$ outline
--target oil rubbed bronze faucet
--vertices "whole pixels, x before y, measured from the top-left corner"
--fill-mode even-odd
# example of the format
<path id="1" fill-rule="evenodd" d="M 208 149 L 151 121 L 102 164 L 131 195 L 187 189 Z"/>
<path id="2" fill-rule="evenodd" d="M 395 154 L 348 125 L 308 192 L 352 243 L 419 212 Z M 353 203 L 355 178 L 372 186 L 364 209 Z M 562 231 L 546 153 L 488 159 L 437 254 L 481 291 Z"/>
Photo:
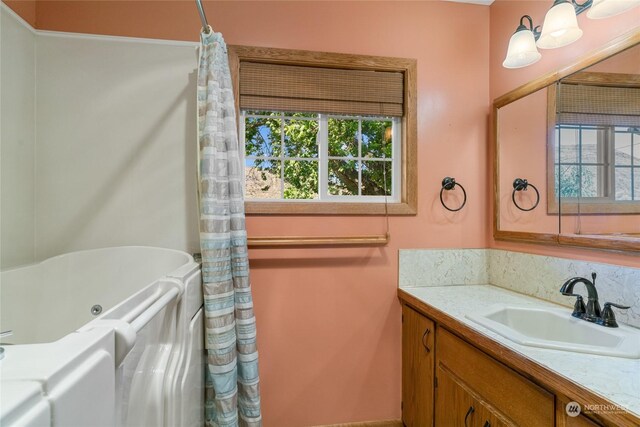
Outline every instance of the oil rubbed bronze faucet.
<path id="1" fill-rule="evenodd" d="M 604 308 L 601 310 L 598 298 L 598 294 L 596 288 L 596 282 L 597 274 L 593 271 L 591 280 L 581 277 L 575 277 L 568 280 L 564 283 L 560 289 L 561 293 L 566 296 L 573 296 L 577 298 L 572 315 L 574 317 L 598 324 L 607 327 L 618 327 L 612 307 L 623 309 L 629 309 L 629 306 L 624 306 L 608 302 L 604 304 Z M 587 290 L 588 296 L 586 308 L 582 296 L 574 293 L 574 286 L 579 283 L 584 284 Z"/>

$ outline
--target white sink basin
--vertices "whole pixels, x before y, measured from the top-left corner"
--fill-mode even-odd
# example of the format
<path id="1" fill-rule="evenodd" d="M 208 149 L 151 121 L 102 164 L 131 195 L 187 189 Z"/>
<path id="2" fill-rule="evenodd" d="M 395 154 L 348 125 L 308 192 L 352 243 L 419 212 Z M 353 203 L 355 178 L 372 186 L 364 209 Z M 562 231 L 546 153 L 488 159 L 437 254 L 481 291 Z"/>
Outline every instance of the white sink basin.
<path id="1" fill-rule="evenodd" d="M 472 315 L 466 315 L 469 319 L 495 332 L 512 341 L 522 345 L 560 350 L 636 359 L 640 357 L 640 330 L 622 325 L 617 328 L 609 328 L 572 317 L 569 309 L 559 309 L 543 307 L 539 308 L 534 307 L 512 306 L 498 304 Z"/>

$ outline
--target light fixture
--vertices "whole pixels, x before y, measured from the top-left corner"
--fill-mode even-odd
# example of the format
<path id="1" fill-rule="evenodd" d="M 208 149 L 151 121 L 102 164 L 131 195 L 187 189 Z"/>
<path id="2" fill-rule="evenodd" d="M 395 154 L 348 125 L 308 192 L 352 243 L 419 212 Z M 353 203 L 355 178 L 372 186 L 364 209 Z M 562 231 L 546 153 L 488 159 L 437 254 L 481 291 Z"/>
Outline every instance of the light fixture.
<path id="1" fill-rule="evenodd" d="M 542 49 L 559 48 L 570 44 L 579 39 L 583 34 L 582 30 L 578 27 L 576 10 L 573 3 L 566 0 L 555 0 L 552 6 L 545 16 L 541 35 L 537 42 L 537 46 Z"/>
<path id="2" fill-rule="evenodd" d="M 520 24 L 510 40 L 506 57 L 503 63 L 504 68 L 518 68 L 533 64 L 539 60 L 541 56 L 535 47 L 546 49 L 563 47 L 579 39 L 583 33 L 577 23 L 577 16 L 583 12 L 589 10 L 587 14 L 588 18 L 597 19 L 604 18 L 620 14 L 640 5 L 640 0 L 586 0 L 582 3 L 578 3 L 574 0 L 555 0 L 545 17 L 541 32 L 538 31 L 539 26 L 534 26 L 531 17 L 527 15 L 521 17 Z M 529 28 L 524 23 L 524 19 L 529 20 Z M 533 46 L 533 40 L 538 41 Z"/>
<path id="3" fill-rule="evenodd" d="M 640 0 L 593 0 L 593 3 L 590 9 L 587 13 L 587 16 L 592 19 L 601 19 L 617 15 L 627 11 L 639 5 L 640 5 Z"/>
<path id="4" fill-rule="evenodd" d="M 536 27 L 534 29 L 532 20 L 530 16 L 525 15 L 520 18 L 520 24 L 511 38 L 509 42 L 507 54 L 503 64 L 504 68 L 521 68 L 532 64 L 538 61 L 542 57 L 536 46 L 536 38 L 540 34 Z M 529 27 L 526 26 L 524 22 L 525 19 L 529 21 Z"/>

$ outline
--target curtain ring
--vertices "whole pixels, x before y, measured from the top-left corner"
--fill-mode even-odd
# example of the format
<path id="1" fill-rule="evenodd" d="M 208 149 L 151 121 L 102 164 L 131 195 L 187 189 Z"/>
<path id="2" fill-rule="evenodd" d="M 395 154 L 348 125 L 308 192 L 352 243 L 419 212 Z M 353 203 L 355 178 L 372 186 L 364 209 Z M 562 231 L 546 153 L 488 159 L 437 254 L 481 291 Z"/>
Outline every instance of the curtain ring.
<path id="1" fill-rule="evenodd" d="M 522 211 L 526 212 L 534 210 L 538 205 L 540 201 L 540 194 L 536 186 L 528 182 L 526 179 L 516 178 L 513 183 L 512 201 L 517 208 Z M 527 191 L 529 187 L 533 188 L 536 194 L 536 202 L 532 207 L 528 208 L 523 208 L 517 203 L 515 198 L 516 192 L 523 191 Z"/>
<path id="2" fill-rule="evenodd" d="M 467 201 L 467 195 L 464 187 L 455 181 L 455 178 L 449 177 L 445 177 L 442 181 L 442 187 L 440 193 L 440 200 L 443 207 L 449 211 L 454 212 L 460 211 L 465 205 Z M 443 193 L 445 190 L 449 191 L 454 189 L 456 185 L 460 187 L 463 193 L 464 197 L 462 204 L 458 208 L 452 209 L 446 205 L 443 199 Z"/>

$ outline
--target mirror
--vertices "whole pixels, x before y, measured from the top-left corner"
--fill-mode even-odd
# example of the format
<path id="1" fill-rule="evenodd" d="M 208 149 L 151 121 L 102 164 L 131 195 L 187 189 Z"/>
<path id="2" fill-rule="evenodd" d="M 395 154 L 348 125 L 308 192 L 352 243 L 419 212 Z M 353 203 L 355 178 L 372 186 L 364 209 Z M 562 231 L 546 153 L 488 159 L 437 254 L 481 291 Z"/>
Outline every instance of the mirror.
<path id="1" fill-rule="evenodd" d="M 604 236 L 608 235 L 640 237 L 640 44 L 562 79 L 551 91 L 555 104 L 555 115 L 554 134 L 551 140 L 554 150 L 553 162 L 555 171 L 553 181 L 559 206 L 556 210 L 561 216 L 560 235 L 583 235 Z"/>
<path id="2" fill-rule="evenodd" d="M 633 34 L 558 72 L 541 77 L 499 98 L 494 101 L 494 133 L 496 172 L 494 235 L 498 240 L 530 241 L 607 249 L 640 251 L 640 47 L 637 34 Z"/>
<path id="3" fill-rule="evenodd" d="M 547 208 L 549 203 L 547 199 L 547 151 L 548 95 L 552 94 L 546 86 L 499 109 L 498 131 L 500 146 L 498 154 L 500 199 L 499 222 L 502 231 L 556 234 L 559 228 L 557 213 L 549 212 Z"/>

